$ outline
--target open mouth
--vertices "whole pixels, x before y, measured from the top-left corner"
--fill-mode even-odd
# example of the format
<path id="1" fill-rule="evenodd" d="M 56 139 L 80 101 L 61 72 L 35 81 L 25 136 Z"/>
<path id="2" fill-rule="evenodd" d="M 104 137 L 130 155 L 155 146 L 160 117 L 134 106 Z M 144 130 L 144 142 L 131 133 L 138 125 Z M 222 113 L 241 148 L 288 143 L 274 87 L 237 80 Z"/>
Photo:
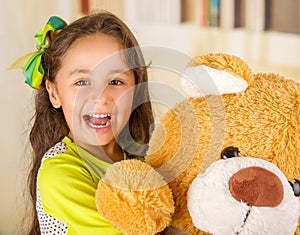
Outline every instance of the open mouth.
<path id="1" fill-rule="evenodd" d="M 88 114 L 83 116 L 84 119 L 88 126 L 95 129 L 101 129 L 107 127 L 111 125 L 111 114 L 105 114 L 101 113 L 103 114 Z"/>

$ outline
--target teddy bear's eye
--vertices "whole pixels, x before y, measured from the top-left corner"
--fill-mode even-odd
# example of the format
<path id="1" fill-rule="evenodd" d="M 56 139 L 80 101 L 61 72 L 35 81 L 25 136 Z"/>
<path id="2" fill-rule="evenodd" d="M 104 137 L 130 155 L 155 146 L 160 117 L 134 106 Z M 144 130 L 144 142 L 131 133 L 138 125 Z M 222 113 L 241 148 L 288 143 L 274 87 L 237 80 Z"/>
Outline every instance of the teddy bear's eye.
<path id="1" fill-rule="evenodd" d="M 226 147 L 221 153 L 221 157 L 222 159 L 226 159 L 235 157 L 239 157 L 239 152 L 240 152 L 238 148 L 233 146 L 228 146 L 230 147 Z"/>
<path id="2" fill-rule="evenodd" d="M 295 182 L 293 183 L 289 181 L 289 182 L 293 189 L 294 193 L 294 194 L 296 197 L 300 196 L 300 181 L 296 179 L 295 178 Z"/>

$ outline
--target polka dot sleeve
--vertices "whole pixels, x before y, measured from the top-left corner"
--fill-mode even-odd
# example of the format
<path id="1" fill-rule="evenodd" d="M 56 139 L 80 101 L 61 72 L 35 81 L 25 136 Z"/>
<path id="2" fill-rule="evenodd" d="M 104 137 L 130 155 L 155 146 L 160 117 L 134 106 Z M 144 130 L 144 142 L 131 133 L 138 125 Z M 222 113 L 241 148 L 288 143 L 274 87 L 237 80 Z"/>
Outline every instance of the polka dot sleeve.
<path id="1" fill-rule="evenodd" d="M 38 194 L 40 205 L 37 204 L 37 209 L 40 206 L 44 213 L 40 213 L 39 221 L 40 225 L 56 233 L 44 233 L 47 234 L 66 234 L 62 232 L 67 230 L 67 234 L 71 235 L 76 234 L 83 234 L 87 235 L 98 234 L 117 235 L 122 234 L 114 229 L 109 222 L 104 219 L 98 212 L 95 205 L 95 193 L 98 182 L 91 174 L 81 159 L 76 157 L 62 152 L 57 154 L 54 156 L 43 160 L 38 176 Z"/>

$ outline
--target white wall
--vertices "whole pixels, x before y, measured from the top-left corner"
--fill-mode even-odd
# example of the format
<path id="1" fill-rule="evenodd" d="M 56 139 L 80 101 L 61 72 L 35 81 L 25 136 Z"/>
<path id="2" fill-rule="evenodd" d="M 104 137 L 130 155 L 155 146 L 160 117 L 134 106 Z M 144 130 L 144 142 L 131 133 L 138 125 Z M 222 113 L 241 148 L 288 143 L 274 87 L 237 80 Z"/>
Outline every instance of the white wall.
<path id="1" fill-rule="evenodd" d="M 21 234 L 18 230 L 20 227 L 19 222 L 23 213 L 23 206 L 26 202 L 23 201 L 21 197 L 24 189 L 26 166 L 25 150 L 28 145 L 28 138 L 29 120 L 33 109 L 31 105 L 33 91 L 24 82 L 24 78 L 20 69 L 8 71 L 6 69 L 14 60 L 23 55 L 34 50 L 35 46 L 34 34 L 43 26 L 51 15 L 59 15 L 68 21 L 72 20 L 72 16 L 76 16 L 77 6 L 73 4 L 72 0 L 55 0 L 50 1 L 42 0 L 0 0 L 0 104 L 1 109 L 0 124 L 1 133 L 0 138 L 1 153 L 0 176 L 0 186 L 1 190 L 0 203 L 0 235 Z"/>

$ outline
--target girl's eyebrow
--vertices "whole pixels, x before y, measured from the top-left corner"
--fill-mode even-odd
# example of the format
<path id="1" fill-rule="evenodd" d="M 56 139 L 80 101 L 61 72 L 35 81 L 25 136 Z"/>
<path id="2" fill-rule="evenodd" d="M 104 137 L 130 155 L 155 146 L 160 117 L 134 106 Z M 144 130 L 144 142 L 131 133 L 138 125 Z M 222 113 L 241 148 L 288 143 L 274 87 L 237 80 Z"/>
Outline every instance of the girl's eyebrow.
<path id="1" fill-rule="evenodd" d="M 82 73 L 87 74 L 91 71 L 87 69 L 76 69 L 78 68 L 75 69 L 69 73 L 71 74 L 69 75 L 72 75 L 80 73 Z"/>
<path id="2" fill-rule="evenodd" d="M 114 69 L 109 72 L 112 74 L 126 74 L 131 70 L 127 68 L 123 68 L 121 69 Z"/>

